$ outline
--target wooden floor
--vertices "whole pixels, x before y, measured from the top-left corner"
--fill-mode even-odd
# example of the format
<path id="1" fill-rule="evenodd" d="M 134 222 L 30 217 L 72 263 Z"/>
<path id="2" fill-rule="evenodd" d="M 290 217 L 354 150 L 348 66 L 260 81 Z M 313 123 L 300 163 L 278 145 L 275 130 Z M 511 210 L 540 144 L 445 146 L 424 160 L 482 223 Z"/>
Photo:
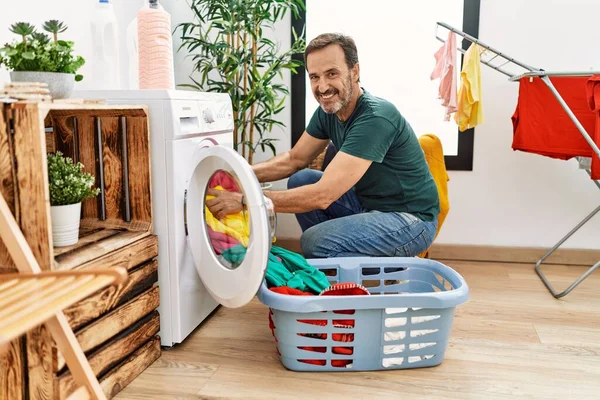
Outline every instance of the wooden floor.
<path id="1" fill-rule="evenodd" d="M 464 262 L 449 262 L 467 281 L 471 290 L 471 299 L 457 310 L 446 358 L 440 366 L 431 368 L 381 372 L 299 373 L 286 370 L 279 363 L 267 321 L 267 308 L 256 300 L 242 309 L 219 309 L 182 345 L 164 351 L 162 357 L 118 395 L 117 399 L 322 399 L 410 399 L 600 399 L 600 273 L 595 273 L 563 300 L 555 300 L 545 288 L 530 265 Z M 558 289 L 564 288 L 585 269 L 581 267 L 548 266 L 548 276 Z"/>

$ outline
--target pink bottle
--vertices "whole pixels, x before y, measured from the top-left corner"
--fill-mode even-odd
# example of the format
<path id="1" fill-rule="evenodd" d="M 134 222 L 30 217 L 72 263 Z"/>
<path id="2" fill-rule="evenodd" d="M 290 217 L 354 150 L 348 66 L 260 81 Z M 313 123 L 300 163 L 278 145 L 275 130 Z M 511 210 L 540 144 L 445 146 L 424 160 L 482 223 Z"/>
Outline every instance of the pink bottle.
<path id="1" fill-rule="evenodd" d="M 160 7 L 157 0 L 149 0 L 149 8 L 143 8 L 137 13 L 138 35 L 139 82 L 139 89 L 174 89 L 173 46 L 171 32 L 171 18 L 169 14 Z"/>

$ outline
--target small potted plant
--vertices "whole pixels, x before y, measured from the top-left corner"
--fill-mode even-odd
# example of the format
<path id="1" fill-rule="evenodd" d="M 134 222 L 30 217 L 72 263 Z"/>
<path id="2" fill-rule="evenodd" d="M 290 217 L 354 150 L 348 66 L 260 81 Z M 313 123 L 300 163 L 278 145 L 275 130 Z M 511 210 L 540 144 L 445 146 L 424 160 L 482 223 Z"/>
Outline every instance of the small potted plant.
<path id="1" fill-rule="evenodd" d="M 42 28 L 53 36 L 38 32 L 34 26 L 26 22 L 19 22 L 11 25 L 10 31 L 20 36 L 21 40 L 16 40 L 0 49 L 0 66 L 4 65 L 10 72 L 12 82 L 37 82 L 46 83 L 52 97 L 56 99 L 68 98 L 73 90 L 74 82 L 82 80 L 83 76 L 75 73 L 84 65 L 85 61 L 82 57 L 73 55 L 73 41 L 58 40 L 58 34 L 66 31 L 67 27 L 63 22 L 56 20 L 49 20 L 43 24 Z"/>
<path id="2" fill-rule="evenodd" d="M 74 163 L 72 159 L 59 152 L 47 154 L 50 199 L 51 207 L 51 218 L 54 246 L 68 246 L 77 243 L 79 236 L 79 231 L 81 208 L 81 202 L 86 198 L 98 195 L 99 189 L 92 187 L 95 179 L 93 175 L 83 171 L 83 163 Z"/>

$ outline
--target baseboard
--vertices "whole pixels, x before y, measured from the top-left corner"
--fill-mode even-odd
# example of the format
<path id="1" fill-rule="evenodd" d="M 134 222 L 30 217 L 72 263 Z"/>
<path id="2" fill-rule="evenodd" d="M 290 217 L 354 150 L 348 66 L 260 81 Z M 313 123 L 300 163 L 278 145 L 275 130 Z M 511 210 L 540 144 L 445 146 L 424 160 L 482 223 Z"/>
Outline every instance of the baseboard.
<path id="1" fill-rule="evenodd" d="M 433 243 L 429 253 L 430 258 L 436 259 L 453 260 L 476 261 L 535 264 L 550 248 L 543 248 L 503 246 L 438 244 Z M 600 260 L 600 250 L 582 249 L 558 249 L 543 262 L 547 264 L 572 265 L 583 265 L 590 266 L 596 263 Z"/>
<path id="2" fill-rule="evenodd" d="M 493 262 L 534 264 L 550 249 L 544 248 L 502 246 L 465 245 L 444 244 L 433 244 L 429 252 L 429 257 L 433 259 Z M 600 260 L 600 250 L 580 249 L 558 249 L 549 257 L 544 262 L 548 264 L 571 265 L 579 265 L 590 266 L 596 263 Z M 301 253 L 300 241 L 296 238 L 277 238 L 276 245 L 295 252 Z"/>

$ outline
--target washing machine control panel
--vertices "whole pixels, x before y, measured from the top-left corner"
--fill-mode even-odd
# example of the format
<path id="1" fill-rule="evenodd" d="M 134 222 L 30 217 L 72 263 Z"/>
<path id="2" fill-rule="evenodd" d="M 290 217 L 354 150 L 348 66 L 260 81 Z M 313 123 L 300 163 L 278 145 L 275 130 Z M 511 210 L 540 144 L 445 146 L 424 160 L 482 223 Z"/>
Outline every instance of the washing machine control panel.
<path id="1" fill-rule="evenodd" d="M 216 121 L 215 117 L 215 113 L 213 109 L 209 106 L 209 107 L 204 109 L 202 113 L 203 114 L 204 122 L 207 123 L 213 123 Z"/>
<path id="2" fill-rule="evenodd" d="M 221 102 L 205 103 L 201 103 L 200 107 L 202 110 L 202 116 L 205 128 L 211 131 L 218 130 L 233 129 L 233 111 L 230 103 L 222 101 Z"/>
<path id="3" fill-rule="evenodd" d="M 204 100 L 176 100 L 171 103 L 173 112 L 173 120 L 175 124 L 175 133 L 174 138 L 178 139 L 191 136 L 206 135 L 216 132 L 233 131 L 234 126 L 232 105 L 228 99 L 217 99 L 210 101 Z"/>

